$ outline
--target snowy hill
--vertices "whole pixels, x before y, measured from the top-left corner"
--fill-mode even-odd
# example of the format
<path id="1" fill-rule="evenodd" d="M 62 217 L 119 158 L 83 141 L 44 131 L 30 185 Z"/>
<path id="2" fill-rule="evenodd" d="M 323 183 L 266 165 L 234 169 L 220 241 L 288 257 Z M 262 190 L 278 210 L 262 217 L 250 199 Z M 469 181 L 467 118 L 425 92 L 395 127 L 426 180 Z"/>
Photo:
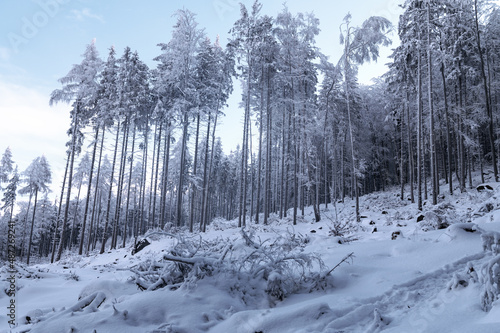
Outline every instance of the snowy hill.
<path id="1" fill-rule="evenodd" d="M 353 203 L 349 201 L 321 208 L 322 221 L 314 223 L 312 209 L 306 209 L 304 218 L 295 227 L 286 219 L 273 218 L 269 225 L 250 225 L 242 232 L 235 221 L 214 221 L 205 234 L 158 232 L 149 234 L 150 245 L 132 256 L 132 246 L 100 255 L 94 254 L 84 257 L 68 255 L 56 264 L 41 264 L 28 267 L 19 265 L 17 303 L 17 327 L 9 330 L 4 310 L 0 316 L 0 332 L 121 332 L 267 332 L 498 332 L 500 328 L 500 303 L 496 301 L 500 292 L 500 185 L 490 182 L 490 188 L 480 192 L 475 189 L 449 196 L 443 186 L 440 203 L 435 207 L 425 204 L 423 213 L 408 201 L 401 201 L 394 192 L 378 192 L 361 198 L 362 223 L 355 223 Z M 5 291 L 8 277 L 5 267 L 0 274 Z M 2 293 L 2 305 L 9 298 Z"/>

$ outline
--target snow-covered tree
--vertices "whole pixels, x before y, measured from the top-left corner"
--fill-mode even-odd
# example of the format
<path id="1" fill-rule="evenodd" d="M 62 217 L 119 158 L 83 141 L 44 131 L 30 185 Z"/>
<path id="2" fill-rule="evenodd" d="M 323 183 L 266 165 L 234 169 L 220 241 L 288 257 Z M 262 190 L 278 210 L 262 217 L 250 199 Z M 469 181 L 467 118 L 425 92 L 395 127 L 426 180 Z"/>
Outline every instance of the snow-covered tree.
<path id="1" fill-rule="evenodd" d="M 31 221 L 30 235 L 29 237 L 27 255 L 27 264 L 29 265 L 32 243 L 38 197 L 39 192 L 46 193 L 49 191 L 49 184 L 51 183 L 52 173 L 48 162 L 44 155 L 40 157 L 36 157 L 22 174 L 23 178 L 22 181 L 26 185 L 19 190 L 20 194 L 30 194 L 29 204 L 31 201 L 31 197 L 34 196 L 33 211 Z M 24 240 L 22 245 L 24 248 Z"/>
<path id="2" fill-rule="evenodd" d="M 391 23 L 387 19 L 380 17 L 371 17 L 364 22 L 361 27 L 355 27 L 351 26 L 351 14 L 345 16 L 344 21 L 340 28 L 340 42 L 344 48 L 344 52 L 339 64 L 343 70 L 344 78 L 350 141 L 353 182 L 356 201 L 356 218 L 358 222 L 360 221 L 359 206 L 359 198 L 358 177 L 360 176 L 359 159 L 356 155 L 354 144 L 355 139 L 354 135 L 350 96 L 351 92 L 350 88 L 352 80 L 355 80 L 355 68 L 356 64 L 362 64 L 367 61 L 376 61 L 379 56 L 379 45 L 387 46 L 391 42 L 386 33 L 391 29 Z"/>
<path id="3" fill-rule="evenodd" d="M 58 80 L 64 86 L 52 92 L 50 100 L 51 105 L 59 102 L 72 103 L 71 118 L 71 126 L 69 133 L 71 137 L 69 145 L 69 163 L 68 180 L 65 209 L 62 224 L 61 235 L 57 255 L 55 258 L 56 261 L 60 260 L 64 246 L 65 235 L 66 236 L 73 176 L 73 168 L 75 156 L 80 152 L 83 138 L 82 129 L 86 126 L 96 110 L 99 88 L 98 75 L 102 67 L 102 61 L 99 57 L 94 40 L 87 47 L 83 55 L 83 59 L 81 63 L 73 66 L 66 76 Z M 55 252 L 55 246 L 56 242 L 54 240 L 54 245 L 53 252 Z"/>
<path id="4" fill-rule="evenodd" d="M 180 168 L 181 172 L 178 179 L 176 211 L 176 225 L 181 227 L 183 214 L 182 204 L 183 200 L 183 190 L 185 183 L 185 176 L 183 172 L 186 168 L 186 154 L 190 120 L 192 115 L 196 112 L 197 108 L 196 75 L 196 56 L 199 51 L 199 44 L 202 40 L 204 33 L 199 27 L 195 19 L 195 14 L 187 10 L 179 10 L 176 14 L 177 22 L 174 28 L 171 39 L 168 44 L 162 43 L 159 45 L 163 53 L 154 59 L 160 62 L 155 72 L 158 95 L 169 94 L 174 117 L 182 127 L 181 144 Z"/>
<path id="5" fill-rule="evenodd" d="M 2 183 L 6 183 L 9 181 L 9 177 L 13 171 L 14 169 L 14 163 L 12 159 L 12 153 L 10 147 L 7 147 L 0 161 L 0 191 L 2 188 Z"/>

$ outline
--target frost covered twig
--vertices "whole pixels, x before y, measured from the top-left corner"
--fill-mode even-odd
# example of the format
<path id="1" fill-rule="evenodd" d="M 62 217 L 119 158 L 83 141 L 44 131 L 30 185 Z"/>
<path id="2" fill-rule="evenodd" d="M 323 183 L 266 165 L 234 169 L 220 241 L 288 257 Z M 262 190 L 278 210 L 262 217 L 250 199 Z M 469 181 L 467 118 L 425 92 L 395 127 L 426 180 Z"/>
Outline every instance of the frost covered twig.
<path id="1" fill-rule="evenodd" d="M 343 263 L 349 260 L 350 258 L 351 262 L 354 257 L 354 252 L 351 252 L 351 253 L 347 255 L 338 263 L 329 271 L 327 272 L 325 276 L 326 276 L 330 275 L 333 271 Z"/>

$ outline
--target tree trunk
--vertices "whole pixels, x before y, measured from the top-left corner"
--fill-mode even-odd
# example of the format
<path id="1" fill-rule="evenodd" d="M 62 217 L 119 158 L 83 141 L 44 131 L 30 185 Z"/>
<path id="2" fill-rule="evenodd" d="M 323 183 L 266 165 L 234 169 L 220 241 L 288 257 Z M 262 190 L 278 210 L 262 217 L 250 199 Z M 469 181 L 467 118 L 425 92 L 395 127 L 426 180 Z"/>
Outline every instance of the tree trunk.
<path id="1" fill-rule="evenodd" d="M 147 179 L 147 174 L 148 152 L 148 141 L 149 143 L 148 125 L 146 125 L 144 132 L 144 138 L 143 157 L 141 179 L 141 188 L 139 196 L 140 206 L 140 219 L 139 217 L 140 222 L 138 228 L 138 234 L 142 234 L 145 230 L 145 219 L 144 215 L 145 209 L 146 185 Z M 149 117 L 147 117 L 146 123 L 149 124 Z"/>
<path id="2" fill-rule="evenodd" d="M 484 91 L 485 99 L 486 112 L 489 121 L 488 126 L 488 136 L 490 143 L 491 152 L 494 175 L 495 182 L 498 182 L 498 170 L 494 136 L 494 121 L 492 109 L 491 104 L 490 93 L 485 70 L 485 64 L 483 52 L 481 45 L 480 36 L 477 0 L 474 0 L 475 19 L 476 35 L 476 39 L 479 57 L 480 59 L 481 75 L 483 82 Z"/>
<path id="3" fill-rule="evenodd" d="M 281 165 L 280 194 L 280 207 L 279 218 L 282 219 L 287 208 L 285 205 L 285 198 L 287 194 L 285 190 L 285 165 L 286 143 L 286 135 L 285 131 L 286 115 L 286 104 L 284 107 L 282 114 L 282 121 L 281 144 L 282 142 L 281 149 L 281 160 L 280 167 Z M 283 91 L 283 97 L 285 97 L 285 91 Z M 260 177 L 259 180 L 260 182 Z"/>
<path id="4" fill-rule="evenodd" d="M 271 95 L 270 88 L 270 81 L 269 68 L 266 72 L 267 76 L 266 85 L 267 90 L 266 107 L 266 161 L 265 178 L 264 201 L 264 217 L 263 224 L 267 225 L 270 212 L 271 180 L 271 147 L 272 143 L 271 132 L 271 124 L 272 120 L 270 102 Z"/>
<path id="5" fill-rule="evenodd" d="M 155 146 L 156 148 L 156 164 L 153 168 L 153 170 L 155 169 L 154 183 L 154 187 L 152 189 L 152 196 L 153 194 L 152 202 L 153 200 L 152 207 L 152 217 L 151 226 L 153 229 L 156 228 L 156 206 L 157 196 L 158 180 L 158 176 L 160 164 L 160 154 L 161 136 L 163 125 L 163 121 L 160 121 L 159 131 L 157 137 Z M 153 154 L 153 160 L 155 156 Z"/>
<path id="6" fill-rule="evenodd" d="M 89 232 L 89 238 L 88 240 L 86 252 L 88 253 L 90 251 L 91 241 L 90 237 L 91 238 L 93 230 L 95 213 L 96 207 L 96 202 L 98 199 L 98 194 L 100 178 L 101 167 L 101 163 L 104 144 L 105 130 L 105 129 L 104 125 L 103 125 L 101 141 L 101 145 L 100 149 L 98 166 L 96 178 L 96 182 L 95 186 L 93 202 L 92 214 Z"/>
<path id="7" fill-rule="evenodd" d="M 28 245 L 27 258 L 27 265 L 29 265 L 30 260 L 31 248 L 33 236 L 33 232 L 34 228 L 35 218 L 37 203 L 38 189 L 35 189 L 35 194 L 33 210 L 31 225 L 29 241 Z"/>
<path id="8" fill-rule="evenodd" d="M 83 174 L 82 177 L 80 181 L 78 186 L 78 190 L 75 207 L 73 215 L 73 221 L 70 236 L 69 250 L 71 251 L 72 249 L 76 231 L 76 224 L 77 216 L 79 205 L 81 190 L 81 189 L 83 182 Z"/>
<path id="9" fill-rule="evenodd" d="M 431 3 L 427 2 L 427 45 L 428 79 L 428 93 L 429 115 L 429 120 L 430 124 L 429 131 L 430 159 L 431 181 L 432 197 L 432 201 L 433 205 L 437 205 L 437 195 L 438 177 L 437 177 L 435 164 L 436 164 L 435 158 L 434 125 L 434 113 L 433 98 L 432 75 L 432 63 L 430 33 L 430 4 Z"/>
<path id="10" fill-rule="evenodd" d="M 208 114 L 207 129 L 205 141 L 205 152 L 203 170 L 203 178 L 202 197 L 201 210 L 200 227 L 200 231 L 204 232 L 205 219 L 206 201 L 208 198 L 206 197 L 207 193 L 208 175 L 208 164 L 209 152 L 210 132 L 212 119 L 211 118 L 211 111 L 209 110 Z"/>
<path id="11" fill-rule="evenodd" d="M 125 120 L 125 125 L 123 138 L 122 149 L 122 154 L 120 159 L 119 176 L 119 180 L 117 188 L 117 196 L 115 214 L 115 218 L 113 228 L 112 240 L 111 249 L 116 249 L 117 245 L 117 241 L 118 233 L 120 226 L 119 226 L 121 218 L 123 189 L 123 186 L 125 178 L 126 161 L 127 157 L 129 136 L 130 122 L 128 115 Z"/>
<path id="12" fill-rule="evenodd" d="M 347 69 L 348 69 L 347 51 L 345 52 L 345 65 L 344 63 L 345 69 L 345 86 L 346 100 L 348 119 L 349 132 L 350 138 L 351 156 L 352 164 L 353 182 L 355 197 L 355 205 L 356 221 L 359 222 L 361 221 L 359 209 L 359 194 L 357 176 L 354 147 L 354 139 L 353 134 L 351 114 L 350 105 L 350 98 Z M 349 43 L 346 41 L 346 50 L 347 50 Z"/>
<path id="13" fill-rule="evenodd" d="M 89 179 L 87 189 L 86 203 L 85 205 L 83 221 L 81 231 L 79 250 L 78 254 L 81 255 L 83 254 L 83 248 L 85 235 L 86 225 L 87 218 L 91 192 L 93 176 L 94 167 L 98 141 L 99 131 L 100 126 L 96 124 L 96 131 L 95 135 L 93 151 L 92 155 L 91 166 L 89 174 Z"/>
<path id="14" fill-rule="evenodd" d="M 199 185 L 196 184 L 197 180 L 195 179 L 197 176 L 197 167 L 198 145 L 199 138 L 200 120 L 200 115 L 198 112 L 197 117 L 197 122 L 195 142 L 195 151 L 193 165 L 193 175 L 192 175 L 194 182 L 192 182 L 190 210 L 189 229 L 191 233 L 193 232 L 194 214 L 194 210 L 196 193 L 197 187 Z"/>
<path id="15" fill-rule="evenodd" d="M 399 169 L 400 173 L 400 185 L 401 187 L 400 192 L 400 196 L 401 200 L 404 200 L 404 186 L 405 182 L 404 177 L 404 126 L 405 106 L 403 106 L 403 109 L 401 113 L 400 122 L 400 165 Z"/>
<path id="16" fill-rule="evenodd" d="M 417 85 L 417 96 L 418 118 L 417 146 L 417 194 L 418 198 L 417 205 L 420 212 L 423 208 L 422 195 L 422 169 L 423 151 L 422 147 L 423 135 L 423 123 L 422 96 L 421 68 L 421 55 L 419 50 L 418 53 Z"/>
<path id="17" fill-rule="evenodd" d="M 202 211 L 203 219 L 203 225 L 202 232 L 206 232 L 206 226 L 208 223 L 208 216 L 209 218 L 208 209 L 208 187 L 210 183 L 210 179 L 212 171 L 214 155 L 215 139 L 215 135 L 217 124 L 219 109 L 219 105 L 220 101 L 218 98 L 215 114 L 214 124 L 212 134 L 212 142 L 210 156 L 210 160 L 207 178 L 207 181 L 204 187 L 205 192 L 204 197 L 204 201 Z"/>
<path id="18" fill-rule="evenodd" d="M 451 130 L 449 116 L 449 110 L 447 96 L 447 88 L 445 76 L 445 66 L 443 61 L 441 65 L 441 73 L 443 88 L 443 93 L 445 113 L 446 131 L 447 158 L 448 162 L 448 169 L 449 187 L 450 195 L 453 195 L 453 185 L 452 174 L 453 176 L 452 167 L 452 149 Z"/>
<path id="19" fill-rule="evenodd" d="M 240 183 L 239 204 L 239 208 L 238 227 L 245 226 L 246 222 L 246 181 L 247 159 L 247 144 L 248 136 L 247 132 L 248 128 L 250 107 L 250 72 L 247 79 L 247 83 L 246 102 L 244 114 L 244 120 L 242 146 L 242 159 L 241 164 Z"/>
<path id="20" fill-rule="evenodd" d="M 127 236 L 127 228 L 129 213 L 130 192 L 131 186 L 132 174 L 133 168 L 134 150 L 135 148 L 136 130 L 135 124 L 133 124 L 134 128 L 133 127 L 133 132 L 132 143 L 130 160 L 129 171 L 129 175 L 127 189 L 127 196 L 125 212 L 125 218 L 123 236 L 122 246 L 124 249 L 125 245 Z"/>
<path id="21" fill-rule="evenodd" d="M 165 139 L 164 148 L 163 174 L 162 181 L 163 184 L 162 189 L 161 218 L 163 225 L 165 222 L 166 209 L 167 195 L 166 197 L 167 192 L 168 178 L 169 166 L 170 154 L 171 132 L 171 126 L 170 121 L 167 125 L 166 135 Z M 169 216 L 170 221 L 171 216 Z"/>
<path id="22" fill-rule="evenodd" d="M 56 226 L 54 231 L 53 242 L 51 259 L 51 263 L 53 263 L 55 259 L 57 239 L 57 236 L 59 227 L 59 223 L 62 206 L 63 199 L 68 170 L 69 168 L 70 156 L 70 152 L 68 152 L 67 161 L 64 174 L 63 181 L 60 198 L 59 201 L 58 211 L 56 219 Z"/>
<path id="23" fill-rule="evenodd" d="M 72 184 L 73 172 L 74 160 L 76 151 L 76 133 L 78 120 L 79 106 L 79 102 L 77 101 L 76 111 L 75 116 L 73 121 L 72 140 L 70 156 L 70 160 L 68 180 L 68 185 L 65 209 L 62 228 L 61 233 L 60 241 L 55 261 L 59 261 L 62 255 L 64 244 L 64 239 L 65 239 L 68 220 L 70 199 L 71 195 Z"/>
<path id="24" fill-rule="evenodd" d="M 116 129 L 115 146 L 114 152 L 113 159 L 111 174 L 109 182 L 109 189 L 108 193 L 106 213 L 104 229 L 103 230 L 102 241 L 101 245 L 100 254 L 104 253 L 105 249 L 105 245 L 107 240 L 107 231 L 109 223 L 109 219 L 111 207 L 112 192 L 114 173 L 116 164 L 116 160 L 119 143 L 120 123 L 119 121 Z"/>
<path id="25" fill-rule="evenodd" d="M 22 234 L 21 247 L 21 260 L 24 255 L 25 249 L 25 244 L 27 229 L 27 222 L 33 193 L 34 192 L 30 191 L 30 195 L 29 197 L 28 204 L 25 217 L 24 218 L 24 225 L 22 229 L 23 230 Z"/>
<path id="26" fill-rule="evenodd" d="M 181 154 L 180 171 L 177 196 L 176 223 L 177 227 L 180 227 L 182 224 L 182 202 L 183 196 L 184 176 L 186 161 L 186 155 L 188 131 L 188 115 L 187 110 L 184 110 L 183 130 L 182 137 Z"/>
<path id="27" fill-rule="evenodd" d="M 408 147 L 409 170 L 410 180 L 409 179 L 410 186 L 410 198 L 412 203 L 416 202 L 415 201 L 414 196 L 414 163 L 413 148 L 411 136 L 410 116 L 409 103 L 409 95 L 408 88 L 406 85 L 406 100 L 405 105 L 407 121 L 407 125 Z"/>

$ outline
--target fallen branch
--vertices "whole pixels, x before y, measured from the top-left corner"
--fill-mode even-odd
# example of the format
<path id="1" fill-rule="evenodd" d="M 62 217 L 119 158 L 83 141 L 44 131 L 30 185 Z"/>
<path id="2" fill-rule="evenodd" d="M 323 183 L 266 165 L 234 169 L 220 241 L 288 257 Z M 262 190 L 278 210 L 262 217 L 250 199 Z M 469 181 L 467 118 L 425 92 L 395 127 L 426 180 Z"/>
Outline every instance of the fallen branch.
<path id="1" fill-rule="evenodd" d="M 333 271 L 343 263 L 350 259 L 351 259 L 351 261 L 354 256 L 354 252 L 351 252 L 351 253 L 347 255 L 338 263 L 329 271 L 327 272 L 325 276 L 326 276 L 330 275 Z"/>

